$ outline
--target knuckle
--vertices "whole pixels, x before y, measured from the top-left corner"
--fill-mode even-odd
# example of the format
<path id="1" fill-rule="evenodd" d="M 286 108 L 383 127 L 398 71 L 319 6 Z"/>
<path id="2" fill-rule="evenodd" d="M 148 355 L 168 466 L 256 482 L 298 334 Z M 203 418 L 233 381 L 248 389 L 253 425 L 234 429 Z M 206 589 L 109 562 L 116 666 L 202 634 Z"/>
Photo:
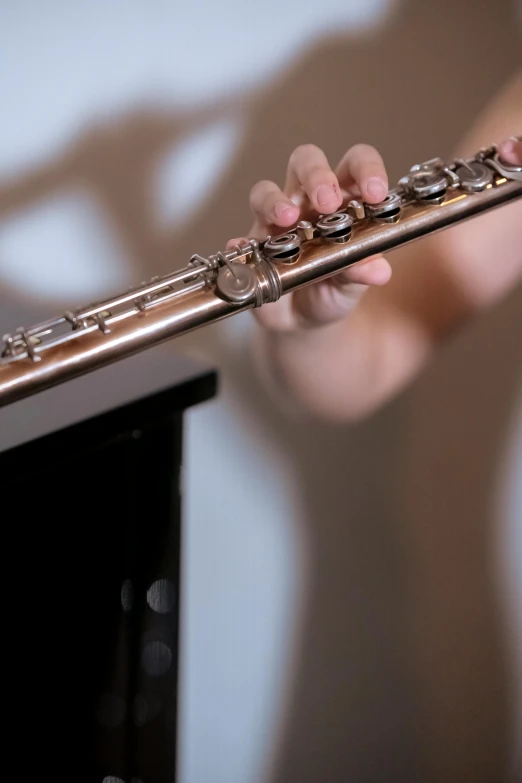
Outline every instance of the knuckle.
<path id="1" fill-rule="evenodd" d="M 357 143 L 351 147 L 349 152 L 350 156 L 354 162 L 359 162 L 361 163 L 368 162 L 381 163 L 381 157 L 376 148 L 371 145 L 363 143 Z"/>
<path id="2" fill-rule="evenodd" d="M 294 149 L 290 156 L 290 163 L 293 165 L 309 158 L 314 158 L 322 154 L 322 150 L 317 145 L 310 143 L 304 143 Z"/>
<path id="3" fill-rule="evenodd" d="M 320 164 L 313 164 L 306 170 L 306 175 L 309 184 L 321 183 L 319 184 L 330 184 L 334 185 L 338 182 L 336 176 L 328 166 Z"/>
<path id="4" fill-rule="evenodd" d="M 265 197 L 268 192 L 270 192 L 272 185 L 268 180 L 260 180 L 251 187 L 250 194 L 250 200 L 251 204 L 258 203 L 261 199 Z"/>
<path id="5" fill-rule="evenodd" d="M 375 147 L 366 143 L 360 142 L 351 146 L 350 150 L 353 155 L 362 155 L 371 152 L 375 151 Z"/>

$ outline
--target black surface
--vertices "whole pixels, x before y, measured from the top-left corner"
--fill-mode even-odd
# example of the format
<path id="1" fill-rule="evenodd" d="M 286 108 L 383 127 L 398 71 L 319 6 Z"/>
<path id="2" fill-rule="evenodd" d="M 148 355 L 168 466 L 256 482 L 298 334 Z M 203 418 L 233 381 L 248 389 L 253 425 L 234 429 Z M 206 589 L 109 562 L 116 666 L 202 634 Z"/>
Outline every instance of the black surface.
<path id="1" fill-rule="evenodd" d="M 89 396 L 89 385 L 80 379 L 72 383 L 16 404 L 17 415 L 11 417 L 4 441 L 19 444 L 0 453 L 2 484 L 4 658 L 8 684 L 4 691 L 4 766 L 22 771 L 24 779 L 38 779 L 47 772 L 54 781 L 174 783 L 176 775 L 177 689 L 182 497 L 180 489 L 184 409 L 212 397 L 216 391 L 216 373 L 189 363 L 167 368 L 156 353 L 118 371 L 113 365 L 110 392 Z M 39 411 L 39 421 L 23 418 L 27 410 Z M 11 408 L 2 410 L 4 424 Z M 101 387 L 91 378 L 90 389 Z M 138 377 L 147 365 L 146 377 Z M 104 387 L 110 375 L 104 372 Z"/>
<path id="2" fill-rule="evenodd" d="M 103 413 L 128 410 L 139 401 L 146 401 L 152 410 L 180 410 L 214 396 L 217 389 L 217 376 L 214 369 L 183 356 L 175 356 L 163 346 L 158 346 L 47 390 L 0 409 L 0 452 L 83 422 L 97 420 Z"/>

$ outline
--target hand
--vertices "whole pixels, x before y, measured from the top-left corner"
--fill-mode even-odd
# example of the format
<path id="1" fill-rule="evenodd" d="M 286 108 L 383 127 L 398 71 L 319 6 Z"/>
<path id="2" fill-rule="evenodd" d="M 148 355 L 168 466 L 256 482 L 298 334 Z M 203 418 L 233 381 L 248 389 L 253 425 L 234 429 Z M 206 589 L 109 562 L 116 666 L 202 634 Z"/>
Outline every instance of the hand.
<path id="1" fill-rule="evenodd" d="M 282 191 L 274 182 L 260 181 L 251 189 L 250 206 L 255 219 L 249 237 L 263 240 L 268 235 L 277 235 L 294 226 L 300 219 L 313 219 L 319 214 L 332 214 L 353 198 L 362 199 L 369 203 L 378 203 L 384 199 L 388 191 L 388 180 L 384 164 L 378 152 L 371 146 L 359 144 L 348 150 L 333 172 L 323 151 L 313 144 L 299 146 L 291 155 L 287 166 L 286 181 Z M 286 295 L 276 303 L 268 304 L 253 311 L 259 322 L 268 329 L 282 331 L 321 326 L 343 318 L 357 303 L 368 287 L 386 284 L 391 276 L 391 268 L 383 256 L 373 256 L 331 277 Z M 232 239 L 227 245 L 228 249 L 245 239 Z"/>
<path id="2" fill-rule="evenodd" d="M 251 189 L 250 206 L 255 219 L 248 236 L 262 240 L 268 235 L 277 235 L 294 226 L 301 219 L 314 219 L 317 215 L 335 212 L 353 198 L 361 199 L 369 203 L 378 203 L 384 199 L 388 191 L 388 180 L 383 160 L 375 148 L 359 143 L 348 150 L 336 168 L 332 170 L 324 152 L 314 145 L 301 145 L 291 155 L 287 166 L 286 181 L 282 190 L 274 182 L 260 181 Z M 257 319 L 265 328 L 276 331 L 291 331 L 322 326 L 344 318 L 358 303 L 369 287 L 387 285 L 392 274 L 390 265 L 382 255 L 377 255 L 360 262 L 332 277 L 286 295 L 278 301 L 253 311 Z M 499 145 L 500 158 L 511 165 L 522 165 L 522 140 L 514 137 Z M 246 239 L 237 237 L 226 244 L 228 249 Z"/>

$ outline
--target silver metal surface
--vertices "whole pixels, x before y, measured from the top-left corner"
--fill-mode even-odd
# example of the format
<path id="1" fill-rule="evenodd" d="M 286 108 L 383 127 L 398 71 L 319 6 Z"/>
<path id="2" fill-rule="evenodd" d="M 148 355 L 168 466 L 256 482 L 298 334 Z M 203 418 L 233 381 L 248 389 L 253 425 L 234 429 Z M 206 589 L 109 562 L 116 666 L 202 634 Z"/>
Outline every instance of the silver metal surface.
<path id="1" fill-rule="evenodd" d="M 411 179 L 411 188 L 415 196 L 420 199 L 425 199 L 438 193 L 445 192 L 448 186 L 448 181 L 446 176 L 438 171 L 435 170 L 431 171 L 419 171 L 412 174 Z"/>
<path id="2" fill-rule="evenodd" d="M 468 163 L 464 162 L 458 167 L 455 172 L 459 179 L 461 188 L 468 192 L 480 192 L 493 181 L 494 170 L 479 162 Z"/>
<path id="3" fill-rule="evenodd" d="M 314 235 L 314 228 L 313 223 L 309 221 L 301 220 L 297 225 L 296 230 L 301 239 L 308 240 L 312 239 Z"/>
<path id="4" fill-rule="evenodd" d="M 301 221 L 295 229 L 262 242 L 251 239 L 241 246 L 206 257 L 194 254 L 185 268 L 164 277 L 158 277 L 115 297 L 63 314 L 27 328 L 20 328 L 4 336 L 0 361 L 0 407 L 139 352 L 165 341 L 247 309 L 277 301 L 283 294 L 327 277 L 372 255 L 386 252 L 522 197 L 522 166 L 508 166 L 500 160 L 495 145 L 481 150 L 472 158 L 445 162 L 437 158 L 414 166 L 380 204 L 372 205 L 352 201 L 335 216 L 321 216 L 316 223 Z M 330 232 L 345 232 L 341 242 L 332 242 Z M 488 183 L 484 168 L 492 173 Z M 435 187 L 442 188 L 442 197 Z M 474 191 L 478 181 L 481 189 Z"/>
<path id="5" fill-rule="evenodd" d="M 299 250 L 301 243 L 301 239 L 297 233 L 289 232 L 278 236 L 267 239 L 264 245 L 264 252 L 272 259 L 282 259 L 286 258 L 289 260 L 295 257 Z"/>
<path id="6" fill-rule="evenodd" d="M 325 238 L 330 239 L 345 241 L 351 236 L 351 228 L 354 221 L 350 215 L 344 212 L 337 212 L 329 215 L 323 216 L 316 222 L 316 227 L 320 235 Z"/>
<path id="7" fill-rule="evenodd" d="M 400 217 L 400 212 L 404 203 L 403 196 L 401 191 L 391 191 L 382 202 L 375 204 L 369 204 L 365 203 L 365 215 L 372 220 L 384 223 L 393 223 L 398 221 Z"/>
<path id="8" fill-rule="evenodd" d="M 230 266 L 224 266 L 219 269 L 216 282 L 217 289 L 224 299 L 235 303 L 241 303 L 248 302 L 254 295 L 259 284 L 257 276 L 252 268 L 246 265 L 236 262 L 231 262 Z"/>
<path id="9" fill-rule="evenodd" d="M 509 179 L 522 181 L 522 166 L 510 165 L 500 161 L 497 153 L 490 158 L 484 161 L 489 166 L 494 168 L 496 172 Z"/>
<path id="10" fill-rule="evenodd" d="M 354 199 L 349 202 L 347 208 L 352 214 L 354 218 L 360 220 L 365 218 L 366 216 L 364 205 L 359 201 Z"/>

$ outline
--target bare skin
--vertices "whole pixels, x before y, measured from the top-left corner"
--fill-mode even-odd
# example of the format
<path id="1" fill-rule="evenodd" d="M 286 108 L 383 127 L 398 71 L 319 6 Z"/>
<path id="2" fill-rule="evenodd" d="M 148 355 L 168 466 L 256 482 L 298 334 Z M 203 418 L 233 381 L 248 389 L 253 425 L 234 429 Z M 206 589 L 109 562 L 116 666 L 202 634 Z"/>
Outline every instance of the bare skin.
<path id="1" fill-rule="evenodd" d="M 267 388 L 289 412 L 337 422 L 355 421 L 372 413 L 408 385 L 429 360 L 436 348 L 482 310 L 492 306 L 522 282 L 522 201 L 501 208 L 391 253 L 393 268 L 384 256 L 374 256 L 329 279 L 284 296 L 280 301 L 253 311 L 257 324 L 253 344 L 255 363 Z M 334 169 L 323 151 L 311 144 L 298 147 L 290 156 L 283 188 L 268 180 L 257 183 L 251 190 L 250 203 L 254 221 L 248 236 L 260 239 L 282 232 L 303 219 L 337 211 L 346 198 L 361 197 L 371 204 L 383 200 L 389 186 L 385 166 L 377 150 L 361 143 L 349 149 Z M 510 81 L 492 103 L 486 107 L 464 139 L 456 146 L 455 156 L 468 155 L 493 142 L 499 143 L 501 157 L 508 163 L 522 164 L 522 142 L 511 140 L 522 133 L 522 70 Z M 233 238 L 228 244 L 230 248 L 241 239 Z"/>

